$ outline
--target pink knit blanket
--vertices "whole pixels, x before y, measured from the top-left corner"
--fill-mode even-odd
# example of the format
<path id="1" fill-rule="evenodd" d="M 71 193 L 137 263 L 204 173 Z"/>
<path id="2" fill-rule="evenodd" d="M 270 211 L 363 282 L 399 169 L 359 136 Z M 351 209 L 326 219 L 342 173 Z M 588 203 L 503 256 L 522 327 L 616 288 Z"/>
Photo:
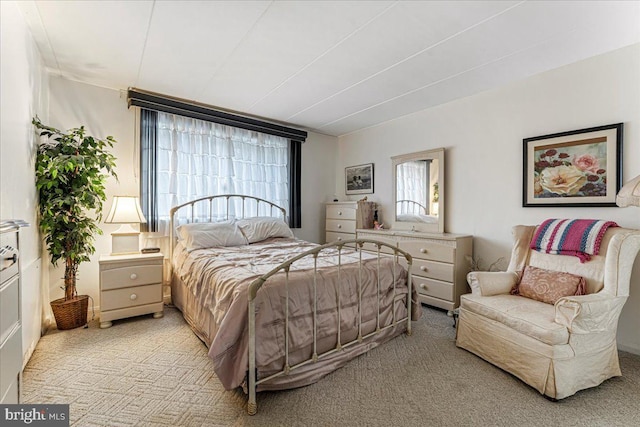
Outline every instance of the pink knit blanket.
<path id="1" fill-rule="evenodd" d="M 542 252 L 552 254 L 573 255 L 579 257 L 581 264 L 591 259 L 591 255 L 598 255 L 602 239 L 606 231 L 610 227 L 617 227 L 618 225 L 614 222 L 610 221 L 579 219 L 572 220 L 566 219 L 547 219 L 537 229 L 530 244 L 530 248 Z"/>

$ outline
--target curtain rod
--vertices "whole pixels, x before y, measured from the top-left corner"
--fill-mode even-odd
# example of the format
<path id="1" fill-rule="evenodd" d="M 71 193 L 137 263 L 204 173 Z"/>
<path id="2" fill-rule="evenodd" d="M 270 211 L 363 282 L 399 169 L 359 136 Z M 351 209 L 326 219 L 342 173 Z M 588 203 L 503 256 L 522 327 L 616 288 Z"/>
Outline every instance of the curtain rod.
<path id="1" fill-rule="evenodd" d="M 180 115 L 188 117 L 273 135 L 303 142 L 307 139 L 308 132 L 253 118 L 218 110 L 213 107 L 180 99 L 135 88 L 129 88 L 127 92 L 128 107 L 134 106 L 151 110 Z"/>

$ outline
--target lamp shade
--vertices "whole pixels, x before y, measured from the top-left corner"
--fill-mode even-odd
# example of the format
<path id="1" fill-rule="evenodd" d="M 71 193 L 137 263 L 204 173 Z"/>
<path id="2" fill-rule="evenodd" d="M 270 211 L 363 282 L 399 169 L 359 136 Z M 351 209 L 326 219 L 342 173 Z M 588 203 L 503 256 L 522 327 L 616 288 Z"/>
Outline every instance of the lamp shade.
<path id="1" fill-rule="evenodd" d="M 635 178 L 624 185 L 618 193 L 616 199 L 616 203 L 619 207 L 636 206 L 640 207 L 640 175 Z"/>
<path id="2" fill-rule="evenodd" d="M 107 223 L 125 224 L 140 223 L 147 223 L 141 209 L 138 197 L 132 196 L 114 196 L 110 211 L 106 217 L 104 222 Z"/>

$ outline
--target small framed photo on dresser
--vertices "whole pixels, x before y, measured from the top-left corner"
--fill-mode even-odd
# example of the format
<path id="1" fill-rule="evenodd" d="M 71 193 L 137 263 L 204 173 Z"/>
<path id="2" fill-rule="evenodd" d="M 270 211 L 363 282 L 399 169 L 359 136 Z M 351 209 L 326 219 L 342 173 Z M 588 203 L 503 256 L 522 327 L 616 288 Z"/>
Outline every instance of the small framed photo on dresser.
<path id="1" fill-rule="evenodd" d="M 373 163 L 360 165 L 345 167 L 345 191 L 346 195 L 364 194 L 373 193 L 374 191 L 374 167 Z"/>

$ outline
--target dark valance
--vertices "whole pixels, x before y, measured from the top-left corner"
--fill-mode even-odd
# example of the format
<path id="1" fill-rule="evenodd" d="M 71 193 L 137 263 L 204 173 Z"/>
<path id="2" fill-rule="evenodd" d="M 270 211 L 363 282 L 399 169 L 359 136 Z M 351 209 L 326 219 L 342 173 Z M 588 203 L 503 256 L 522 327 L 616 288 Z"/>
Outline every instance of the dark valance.
<path id="1" fill-rule="evenodd" d="M 127 99 L 129 107 L 134 106 L 145 109 L 179 115 L 249 130 L 282 137 L 295 141 L 305 142 L 308 134 L 304 131 L 252 118 L 217 110 L 203 104 L 199 104 L 163 95 L 145 91 L 135 88 L 129 88 Z"/>

